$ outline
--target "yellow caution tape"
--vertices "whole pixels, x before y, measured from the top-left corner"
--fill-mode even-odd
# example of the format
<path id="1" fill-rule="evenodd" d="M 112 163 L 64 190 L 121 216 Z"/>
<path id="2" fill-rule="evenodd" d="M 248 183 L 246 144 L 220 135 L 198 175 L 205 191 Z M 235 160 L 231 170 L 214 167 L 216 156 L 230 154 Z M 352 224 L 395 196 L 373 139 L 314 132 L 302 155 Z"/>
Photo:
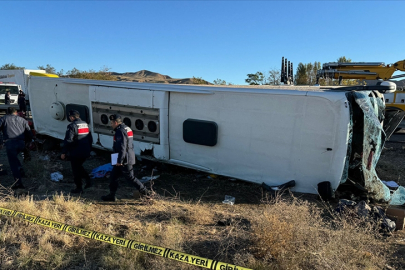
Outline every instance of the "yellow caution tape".
<path id="1" fill-rule="evenodd" d="M 94 231 L 88 230 L 62 223 L 46 219 L 14 210 L 5 209 L 0 207 L 0 215 L 20 218 L 31 223 L 58 230 L 63 231 L 80 236 L 108 243 L 130 249 L 132 249 L 170 259 L 214 270 L 253 270 L 250 269 L 205 258 L 192 255 L 162 247 L 146 244 L 144 243 L 104 234 Z"/>

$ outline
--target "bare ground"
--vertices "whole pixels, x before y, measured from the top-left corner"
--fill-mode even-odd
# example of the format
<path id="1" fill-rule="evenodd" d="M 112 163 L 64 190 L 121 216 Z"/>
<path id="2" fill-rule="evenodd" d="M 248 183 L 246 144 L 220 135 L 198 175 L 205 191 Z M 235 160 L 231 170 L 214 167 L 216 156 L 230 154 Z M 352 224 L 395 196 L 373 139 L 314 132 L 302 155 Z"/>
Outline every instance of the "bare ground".
<path id="1" fill-rule="evenodd" d="M 391 142 L 387 141 L 385 147 L 382 153 L 376 169 L 378 175 L 381 180 L 390 181 L 396 181 L 400 186 L 405 186 L 405 143 L 401 142 Z M 392 254 L 390 258 L 390 264 L 397 269 L 405 269 L 405 258 L 403 255 L 405 252 L 405 230 L 397 231 L 387 240 L 391 243 L 392 250 L 391 248 Z"/>

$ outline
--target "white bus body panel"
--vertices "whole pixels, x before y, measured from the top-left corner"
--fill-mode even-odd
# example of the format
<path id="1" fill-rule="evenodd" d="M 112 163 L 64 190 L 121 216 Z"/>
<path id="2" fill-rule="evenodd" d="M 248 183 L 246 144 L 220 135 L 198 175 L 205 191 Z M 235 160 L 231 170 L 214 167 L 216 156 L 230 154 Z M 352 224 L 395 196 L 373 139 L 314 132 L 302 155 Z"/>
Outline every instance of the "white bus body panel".
<path id="1" fill-rule="evenodd" d="M 66 84 L 60 79 L 41 77 L 31 77 L 29 83 L 30 103 L 32 116 L 36 132 L 45 135 L 60 139 L 64 139 L 67 126 L 69 123 L 66 117 L 66 112 L 63 120 L 61 121 L 53 118 L 50 113 L 50 107 L 55 102 L 60 102 L 66 105 L 71 103 L 88 106 L 90 109 L 89 89 L 89 85 L 78 85 Z"/>
<path id="2" fill-rule="evenodd" d="M 259 183 L 263 182 L 269 185 L 278 185 L 292 180 L 296 180 L 296 186 L 293 190 L 309 193 L 317 193 L 317 183 L 324 181 L 330 181 L 335 190 L 339 185 L 346 160 L 350 115 L 345 96 L 340 93 L 313 93 L 308 97 L 305 92 L 297 91 L 293 93 L 284 90 L 270 94 L 216 92 L 212 95 L 185 94 L 172 92 L 170 96 L 169 115 L 170 161 L 190 167 L 199 166 L 215 174 L 225 175 Z M 218 123 L 218 144 L 212 147 L 187 143 L 183 140 L 182 126 L 184 121 L 190 118 L 211 121 Z M 327 99 L 328 96 L 341 99 L 336 101 Z"/>
<path id="3" fill-rule="evenodd" d="M 112 133 L 98 134 L 94 132 L 96 122 L 100 119 L 92 119 L 92 114 L 96 115 L 91 106 L 97 104 L 111 104 L 116 107 L 140 107 L 158 111 L 159 139 L 158 144 L 134 139 L 134 147 L 137 155 L 151 153 L 154 158 L 166 162 L 244 180 L 271 185 L 278 185 L 294 179 L 297 185 L 292 189 L 298 192 L 317 193 L 317 183 L 330 180 L 333 189 L 337 188 L 341 180 L 347 155 L 350 120 L 350 109 L 344 92 L 313 92 L 289 90 L 254 89 L 132 83 L 38 77 L 30 77 L 31 105 L 35 128 L 38 133 L 47 135 L 60 139 L 64 138 L 66 127 L 69 123 L 66 119 L 57 120 L 50 116 L 50 105 L 56 101 L 66 104 L 86 105 L 89 109 L 91 130 L 93 134 L 94 146 L 111 150 L 113 141 Z M 194 119 L 212 121 L 218 125 L 218 137 L 216 146 L 207 146 L 188 143 L 183 140 L 183 122 L 188 119 Z"/>

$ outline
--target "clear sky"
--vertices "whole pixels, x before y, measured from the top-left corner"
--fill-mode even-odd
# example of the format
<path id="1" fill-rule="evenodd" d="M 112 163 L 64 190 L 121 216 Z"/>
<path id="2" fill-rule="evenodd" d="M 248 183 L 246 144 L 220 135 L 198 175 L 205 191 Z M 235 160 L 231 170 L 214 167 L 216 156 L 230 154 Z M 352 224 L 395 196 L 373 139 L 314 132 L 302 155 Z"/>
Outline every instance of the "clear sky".
<path id="1" fill-rule="evenodd" d="M 300 62 L 305 63 L 317 61 L 322 63 L 335 61 L 342 55 L 359 62 L 384 62 L 388 64 L 405 59 L 405 1 L 0 1 L 1 25 L 0 65 L 11 63 L 34 70 L 39 66 L 49 64 L 65 72 L 75 67 L 81 70 L 98 70 L 105 66 L 116 72 L 135 72 L 144 69 L 177 78 L 201 77 L 211 82 L 218 78 L 234 84 L 244 84 L 248 73 L 280 68 L 282 55 L 294 63 L 294 70 Z"/>

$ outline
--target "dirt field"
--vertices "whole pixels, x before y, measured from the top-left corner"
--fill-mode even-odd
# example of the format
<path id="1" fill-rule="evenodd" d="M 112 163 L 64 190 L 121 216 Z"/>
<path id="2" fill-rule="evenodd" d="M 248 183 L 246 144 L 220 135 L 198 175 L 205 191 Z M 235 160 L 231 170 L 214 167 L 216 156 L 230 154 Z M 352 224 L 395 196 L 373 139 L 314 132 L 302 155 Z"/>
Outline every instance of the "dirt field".
<path id="1" fill-rule="evenodd" d="M 152 162 L 147 160 L 142 160 L 136 164 L 135 169 L 136 174 L 140 179 L 144 176 L 159 175 L 158 179 L 148 184 L 152 189 L 165 198 L 175 198 L 183 201 L 202 202 L 220 206 L 225 195 L 230 195 L 236 197 L 236 204 L 244 208 L 246 212 L 251 211 L 253 216 L 258 209 L 265 196 L 259 185 L 235 180 L 220 176 L 210 175 L 196 171 L 175 166 Z M 25 164 L 27 178 L 23 182 L 35 200 L 40 201 L 51 197 L 57 193 L 68 194 L 70 190 L 74 188 L 73 180 L 69 162 L 60 160 L 58 150 L 54 151 L 39 151 L 31 152 L 32 160 Z M 405 186 L 405 148 L 405 144 L 387 142 L 384 149 L 377 167 L 378 176 L 383 180 L 393 180 Z M 115 203 L 105 203 L 100 201 L 100 196 L 108 193 L 108 186 L 109 180 L 105 178 L 94 179 L 95 183 L 93 188 L 84 192 L 80 197 L 85 200 L 104 208 L 106 212 L 113 214 L 124 211 L 122 207 L 117 210 L 116 205 L 126 206 L 133 204 L 133 189 L 123 178 L 117 194 L 119 201 Z M 405 251 L 405 232 L 398 231 L 386 238 L 390 247 L 386 269 L 405 269 L 405 259 L 403 255 Z M 92 169 L 109 162 L 109 153 L 95 150 L 96 155 L 88 159 L 85 164 L 86 169 L 90 172 Z M 4 149 L 0 153 L 0 163 L 4 169 L 8 171 L 8 175 L 1 177 L 0 184 L 6 187 L 11 185 L 13 180 Z M 211 254 L 206 250 L 210 244 L 205 241 L 194 243 L 194 250 L 201 256 L 215 257 L 217 254 Z M 300 194 L 295 194 L 295 196 L 307 201 L 321 204 L 316 195 Z M 65 178 L 59 182 L 50 181 L 50 173 L 60 171 Z"/>

